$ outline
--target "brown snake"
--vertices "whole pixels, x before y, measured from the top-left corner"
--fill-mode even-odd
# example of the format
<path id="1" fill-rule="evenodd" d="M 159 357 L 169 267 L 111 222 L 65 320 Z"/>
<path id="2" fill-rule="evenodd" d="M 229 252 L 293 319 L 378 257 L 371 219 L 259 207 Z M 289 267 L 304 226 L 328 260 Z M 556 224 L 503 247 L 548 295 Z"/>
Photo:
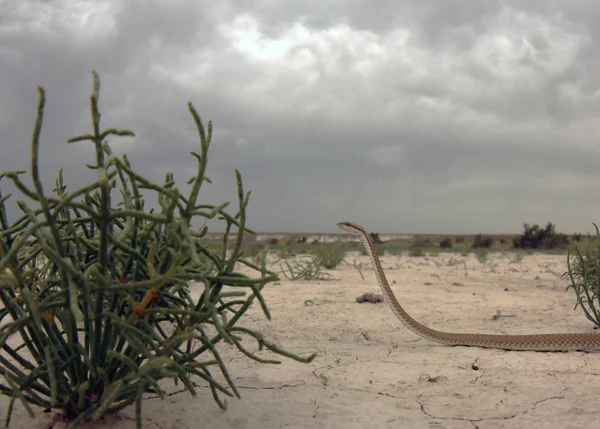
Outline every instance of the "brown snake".
<path id="1" fill-rule="evenodd" d="M 533 351 L 562 351 L 585 350 L 600 350 L 600 334 L 588 333 L 563 333 L 520 335 L 501 335 L 466 333 L 451 333 L 434 330 L 423 325 L 414 319 L 405 311 L 396 298 L 388 282 L 370 236 L 368 232 L 360 226 L 349 222 L 341 222 L 336 224 L 343 230 L 357 236 L 365 248 L 369 256 L 377 278 L 379 285 L 386 300 L 393 312 L 406 328 L 418 335 L 429 340 L 451 346 L 472 346 L 510 350 Z"/>

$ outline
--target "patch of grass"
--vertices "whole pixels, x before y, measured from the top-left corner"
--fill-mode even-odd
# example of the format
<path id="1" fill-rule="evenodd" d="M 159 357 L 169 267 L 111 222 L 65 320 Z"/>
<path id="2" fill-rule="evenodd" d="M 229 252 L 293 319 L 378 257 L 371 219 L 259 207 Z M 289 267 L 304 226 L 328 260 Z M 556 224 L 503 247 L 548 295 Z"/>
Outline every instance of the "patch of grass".
<path id="1" fill-rule="evenodd" d="M 412 247 L 414 248 L 410 249 L 409 254 L 410 257 L 419 257 L 424 256 L 424 252 L 422 248 L 420 247 Z"/>
<path id="2" fill-rule="evenodd" d="M 390 242 L 381 246 L 381 254 L 386 253 L 390 255 L 398 256 L 402 255 L 402 253 L 407 251 L 410 247 L 408 245 L 400 242 Z"/>
<path id="3" fill-rule="evenodd" d="M 313 248 L 313 253 L 320 265 L 321 265 L 327 269 L 333 269 L 337 267 L 344 259 L 346 251 L 344 246 L 339 243 L 324 243 L 324 244 Z"/>

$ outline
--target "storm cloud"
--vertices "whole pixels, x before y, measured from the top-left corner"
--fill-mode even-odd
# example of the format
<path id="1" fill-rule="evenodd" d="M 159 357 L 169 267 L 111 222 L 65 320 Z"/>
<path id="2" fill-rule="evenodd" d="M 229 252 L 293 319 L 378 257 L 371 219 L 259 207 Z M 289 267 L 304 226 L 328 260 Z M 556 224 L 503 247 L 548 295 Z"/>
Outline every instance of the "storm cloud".
<path id="1" fill-rule="evenodd" d="M 257 231 L 337 232 L 336 222 L 349 219 L 377 232 L 508 233 L 521 231 L 523 223 L 555 223 L 561 232 L 587 232 L 600 220 L 600 49 L 600 4 L 592 1 L 361 1 L 230 1 L 0 0 L 0 170 L 29 169 L 30 144 L 37 103 L 36 85 L 45 87 L 47 100 L 41 144 L 41 172 L 48 192 L 52 190 L 58 169 L 63 167 L 68 190 L 95 176 L 83 165 L 94 161 L 91 144 L 66 144 L 67 137 L 91 131 L 89 100 L 92 85 L 91 70 L 98 71 L 101 81 L 100 105 L 103 127 L 132 128 L 137 137 L 109 139 L 113 152 L 126 153 L 138 171 L 159 183 L 170 170 L 182 188 L 197 166 L 189 153 L 200 145 L 187 104 L 191 100 L 205 123 L 212 119 L 214 132 L 207 173 L 214 182 L 203 189 L 201 197 L 206 204 L 236 199 L 234 167 L 241 171 L 247 189 L 251 190 L 248 225 Z M 2 179 L 0 187 L 5 194 L 11 187 Z M 20 213 L 14 206 L 10 213 L 13 219 Z"/>

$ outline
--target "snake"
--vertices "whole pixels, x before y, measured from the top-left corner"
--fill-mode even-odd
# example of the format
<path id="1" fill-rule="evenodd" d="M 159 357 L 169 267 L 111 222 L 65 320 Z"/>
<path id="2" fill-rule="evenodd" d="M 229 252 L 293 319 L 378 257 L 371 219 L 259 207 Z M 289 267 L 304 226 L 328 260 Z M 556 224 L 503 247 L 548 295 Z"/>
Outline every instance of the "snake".
<path id="1" fill-rule="evenodd" d="M 520 351 L 556 352 L 561 351 L 593 351 L 600 350 L 600 334 L 590 333 L 558 333 L 513 335 L 469 333 L 457 333 L 445 332 L 432 329 L 420 323 L 408 314 L 399 302 L 389 284 L 370 235 L 362 226 L 349 222 L 338 222 L 338 227 L 358 238 L 366 250 L 385 300 L 395 315 L 405 327 L 417 335 L 430 341 L 450 346 L 465 346 Z"/>

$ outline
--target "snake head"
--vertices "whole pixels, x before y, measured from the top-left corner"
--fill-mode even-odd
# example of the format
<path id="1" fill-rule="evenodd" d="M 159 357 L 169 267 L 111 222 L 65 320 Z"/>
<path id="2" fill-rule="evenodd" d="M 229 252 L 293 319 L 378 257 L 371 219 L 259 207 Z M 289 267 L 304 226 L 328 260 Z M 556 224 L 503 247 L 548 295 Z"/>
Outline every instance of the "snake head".
<path id="1" fill-rule="evenodd" d="M 338 222 L 337 225 L 339 228 L 345 231 L 350 232 L 354 232 L 351 226 L 350 222 Z"/>
<path id="2" fill-rule="evenodd" d="M 337 226 L 341 229 L 352 234 L 356 235 L 365 234 L 369 235 L 368 234 L 361 226 L 345 221 L 346 222 L 341 222 L 337 223 Z"/>

